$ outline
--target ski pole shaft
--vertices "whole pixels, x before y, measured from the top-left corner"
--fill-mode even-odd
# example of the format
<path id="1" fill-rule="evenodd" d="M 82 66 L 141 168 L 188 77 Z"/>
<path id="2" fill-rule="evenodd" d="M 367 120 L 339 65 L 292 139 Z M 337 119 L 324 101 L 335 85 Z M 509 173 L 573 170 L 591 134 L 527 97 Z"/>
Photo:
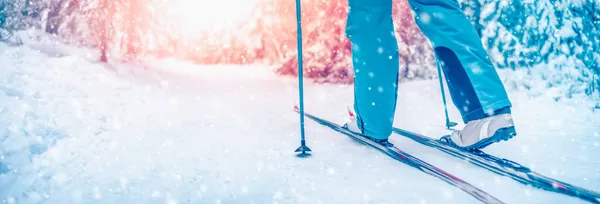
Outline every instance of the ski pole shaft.
<path id="1" fill-rule="evenodd" d="M 303 60 L 302 53 L 303 53 L 302 48 L 302 41 L 301 18 L 301 5 L 300 0 L 296 0 L 296 6 L 297 28 L 297 32 L 298 66 L 298 72 L 299 90 L 300 110 L 301 140 L 305 142 L 304 123 L 304 112 L 303 81 L 303 69 L 302 58 Z"/>
<path id="2" fill-rule="evenodd" d="M 296 0 L 296 7 L 297 29 L 297 35 L 298 57 L 298 68 L 299 102 L 300 124 L 301 146 L 295 152 L 302 152 L 303 155 L 307 151 L 311 151 L 306 145 L 305 139 L 304 108 L 303 84 L 303 69 L 302 58 L 303 60 L 302 53 L 302 40 L 301 17 L 301 0 Z"/>
<path id="3" fill-rule="evenodd" d="M 438 75 L 440 87 L 442 98 L 444 108 L 446 123 L 446 127 L 449 129 L 457 125 L 457 123 L 453 122 L 450 121 L 447 107 L 447 103 L 445 95 L 445 91 L 444 89 L 442 75 L 441 70 L 441 66 L 442 66 L 439 60 L 436 60 L 436 64 Z"/>

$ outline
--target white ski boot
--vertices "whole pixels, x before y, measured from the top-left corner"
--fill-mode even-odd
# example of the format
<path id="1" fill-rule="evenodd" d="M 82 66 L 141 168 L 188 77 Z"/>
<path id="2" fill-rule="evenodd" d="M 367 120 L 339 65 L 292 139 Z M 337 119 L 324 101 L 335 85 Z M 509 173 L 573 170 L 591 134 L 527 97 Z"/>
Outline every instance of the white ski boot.
<path id="1" fill-rule="evenodd" d="M 508 140 L 516 136 L 516 132 L 511 114 L 500 114 L 498 115 L 468 122 L 462 130 L 454 130 L 451 135 L 444 136 L 440 140 L 458 148 L 470 151 L 476 150 L 484 148 L 493 143 Z"/>
<path id="2" fill-rule="evenodd" d="M 350 131 L 360 135 L 383 146 L 388 147 L 392 147 L 395 146 L 386 139 L 379 139 L 373 138 L 368 136 L 363 133 L 358 126 L 356 119 L 356 114 L 353 109 L 352 109 L 348 107 L 348 116 L 346 120 L 346 122 L 343 126 L 343 128 L 347 129 Z"/>

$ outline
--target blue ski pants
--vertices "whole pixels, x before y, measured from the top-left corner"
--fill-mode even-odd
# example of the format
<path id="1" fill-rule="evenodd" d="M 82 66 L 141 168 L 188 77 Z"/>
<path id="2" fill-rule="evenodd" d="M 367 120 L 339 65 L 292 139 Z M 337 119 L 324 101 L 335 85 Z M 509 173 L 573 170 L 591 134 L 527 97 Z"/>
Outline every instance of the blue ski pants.
<path id="1" fill-rule="evenodd" d="M 453 102 L 461 114 L 464 122 L 484 118 L 494 114 L 510 112 L 511 105 L 504 87 L 478 35 L 456 0 L 408 0 L 419 28 L 432 44 L 437 62 L 442 68 Z M 378 139 L 387 139 L 391 133 L 396 105 L 399 65 L 398 46 L 394 31 L 392 16 L 392 0 L 349 0 L 349 9 L 346 28 L 346 36 L 350 39 L 352 46 L 352 57 L 355 76 L 354 82 L 354 108 L 357 114 L 357 120 L 358 126 L 365 135 Z"/>

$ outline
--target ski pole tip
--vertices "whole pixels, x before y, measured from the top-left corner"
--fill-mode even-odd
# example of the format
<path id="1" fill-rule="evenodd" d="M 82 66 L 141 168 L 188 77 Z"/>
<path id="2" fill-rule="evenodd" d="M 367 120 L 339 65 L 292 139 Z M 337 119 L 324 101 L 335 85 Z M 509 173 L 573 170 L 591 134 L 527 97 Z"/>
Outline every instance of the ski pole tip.
<path id="1" fill-rule="evenodd" d="M 305 157 L 311 155 L 308 153 L 306 153 L 311 151 L 311 149 L 304 144 L 303 143 L 300 147 L 295 150 L 295 152 L 302 152 L 297 156 L 301 157 Z"/>

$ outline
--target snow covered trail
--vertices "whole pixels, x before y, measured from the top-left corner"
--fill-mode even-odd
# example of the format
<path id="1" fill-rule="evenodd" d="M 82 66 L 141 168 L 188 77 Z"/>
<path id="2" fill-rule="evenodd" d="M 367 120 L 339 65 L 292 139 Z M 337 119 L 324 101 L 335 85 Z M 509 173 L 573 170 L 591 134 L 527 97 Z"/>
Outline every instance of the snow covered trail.
<path id="1" fill-rule="evenodd" d="M 28 46 L 12 47 L 0 43 L 0 127 L 0 195 L 2 203 L 336 203 L 479 203 L 476 199 L 438 179 L 411 168 L 342 135 L 307 120 L 307 139 L 315 154 L 307 158 L 297 158 L 293 152 L 298 145 L 298 115 L 291 109 L 297 98 L 296 80 L 288 78 L 280 78 L 264 67 L 200 66 L 174 60 L 148 60 L 140 67 L 121 65 L 106 66 L 90 62 L 85 56 L 76 53 L 56 55 L 36 51 Z M 523 91 L 512 91 L 510 96 L 515 102 L 515 114 L 519 136 L 513 140 L 489 148 L 488 152 L 526 164 L 538 172 L 595 190 L 600 190 L 600 140 L 599 133 L 600 115 L 572 101 L 555 102 L 545 97 L 529 98 Z M 527 187 L 398 136 L 391 139 L 400 148 L 473 184 L 508 203 L 580 203 L 580 200 Z M 435 136 L 443 133 L 443 113 L 436 81 L 401 83 L 396 122 L 398 127 Z M 306 83 L 306 110 L 322 117 L 342 122 L 345 107 L 352 97 L 352 87 L 331 85 L 313 85 Z M 457 111 L 451 110 L 452 117 L 457 118 Z"/>

